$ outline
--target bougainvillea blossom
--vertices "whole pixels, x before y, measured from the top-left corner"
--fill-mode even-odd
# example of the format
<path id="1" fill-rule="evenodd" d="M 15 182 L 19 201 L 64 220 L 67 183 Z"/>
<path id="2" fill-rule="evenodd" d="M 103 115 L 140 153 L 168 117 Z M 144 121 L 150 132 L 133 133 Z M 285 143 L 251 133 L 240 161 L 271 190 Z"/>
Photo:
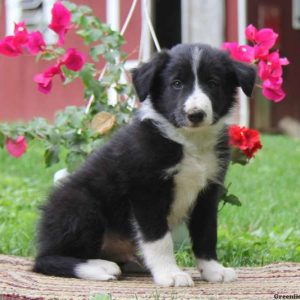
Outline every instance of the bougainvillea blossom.
<path id="1" fill-rule="evenodd" d="M 223 49 L 229 51 L 232 57 L 233 58 L 239 61 L 250 63 L 252 63 L 253 62 L 255 57 L 254 54 L 255 54 L 254 49 L 253 47 L 247 45 L 243 45 L 239 46 L 238 43 L 234 42 L 225 42 L 227 43 L 223 43 Z"/>
<path id="2" fill-rule="evenodd" d="M 258 74 L 262 82 L 263 95 L 268 99 L 277 102 L 283 100 L 286 95 L 282 88 L 283 81 L 282 79 L 283 71 L 282 66 L 285 66 L 289 64 L 288 58 L 281 58 L 278 50 L 273 51 L 271 50 L 276 43 L 278 36 L 271 28 L 264 28 L 259 30 L 251 24 L 246 27 L 245 34 L 247 40 L 251 42 L 254 46 L 244 45 L 240 45 L 236 42 L 232 43 L 224 43 L 222 48 L 228 51 L 233 59 L 244 62 L 258 65 Z"/>
<path id="3" fill-rule="evenodd" d="M 228 131 L 229 135 L 229 142 L 231 146 L 238 148 L 245 154 L 248 159 L 249 159 L 253 158 L 257 151 L 262 148 L 262 143 L 261 145 L 259 133 L 257 130 L 250 129 L 245 127 L 241 127 L 237 125 L 233 125 L 231 126 L 230 126 Z"/>
<path id="4" fill-rule="evenodd" d="M 63 57 L 61 61 L 61 64 L 64 64 L 68 69 L 76 72 L 81 70 L 85 62 L 85 56 L 74 48 L 69 48 L 66 53 Z"/>
<path id="5" fill-rule="evenodd" d="M 52 87 L 52 81 L 55 75 L 59 75 L 63 81 L 65 79 L 61 69 L 61 65 L 59 64 L 56 65 L 51 67 L 46 70 L 45 72 L 38 74 L 34 77 L 34 81 L 38 84 L 38 90 L 43 93 L 46 94 L 47 94 L 51 91 Z"/>
<path id="6" fill-rule="evenodd" d="M 39 52 L 43 51 L 46 46 L 46 44 L 42 35 L 41 32 L 37 31 L 33 31 L 35 32 L 31 32 L 28 36 L 28 39 L 27 48 L 30 53 L 34 55 L 38 54 Z"/>
<path id="7" fill-rule="evenodd" d="M 245 31 L 245 33 L 247 40 L 254 42 L 255 40 L 255 38 L 257 33 L 257 29 L 251 24 L 249 25 L 248 25 Z"/>
<path id="8" fill-rule="evenodd" d="M 57 33 L 59 38 L 58 41 L 58 45 L 64 45 L 65 35 L 67 32 L 71 27 L 71 14 L 69 10 L 59 1 L 57 1 L 54 5 L 51 11 L 52 15 L 51 23 L 50 23 L 48 27 L 56 33 Z"/>
<path id="9" fill-rule="evenodd" d="M 26 140 L 24 136 L 19 136 L 15 139 L 17 140 L 10 139 L 12 138 L 7 138 L 6 143 L 6 149 L 8 153 L 12 156 L 17 158 L 20 157 L 26 152 L 27 148 L 27 144 Z"/>
<path id="10" fill-rule="evenodd" d="M 15 23 L 14 34 L 15 39 L 14 40 L 15 44 L 19 45 L 20 46 L 27 44 L 28 40 L 28 32 L 24 21 L 23 21 L 19 23 Z"/>
<path id="11" fill-rule="evenodd" d="M 23 53 L 23 49 L 26 48 L 30 54 L 35 55 L 41 51 L 43 51 L 46 46 L 46 44 L 40 31 L 36 31 L 29 33 L 26 27 L 25 22 L 15 23 L 14 35 L 5 37 L 4 39 L 0 41 L 0 54 L 7 56 L 14 57 L 18 56 Z"/>
<path id="12" fill-rule="evenodd" d="M 264 28 L 256 32 L 255 37 L 255 41 L 258 45 L 259 47 L 264 48 L 269 50 L 270 49 L 274 46 L 278 37 L 278 34 L 274 32 L 271 28 Z M 248 28 L 250 26 L 249 24 Z"/>
<path id="13" fill-rule="evenodd" d="M 280 58 L 279 52 L 278 51 L 274 51 L 267 56 L 265 60 L 260 61 L 258 64 L 258 71 L 259 75 L 262 80 L 266 80 L 272 78 L 276 79 L 277 78 L 282 76 L 282 66 L 288 65 L 289 63 L 288 59 L 286 58 Z"/>
<path id="14" fill-rule="evenodd" d="M 11 57 L 16 57 L 22 54 L 22 49 L 15 41 L 15 36 L 7 36 L 2 40 L 0 40 L 0 54 Z"/>
<path id="15" fill-rule="evenodd" d="M 280 78 L 274 79 L 272 80 L 268 79 L 263 82 L 262 91 L 263 95 L 267 98 L 274 101 L 274 102 L 278 102 L 282 100 L 283 100 L 286 95 L 284 91 L 282 90 L 281 86 L 283 81 L 282 77 L 278 77 Z"/>

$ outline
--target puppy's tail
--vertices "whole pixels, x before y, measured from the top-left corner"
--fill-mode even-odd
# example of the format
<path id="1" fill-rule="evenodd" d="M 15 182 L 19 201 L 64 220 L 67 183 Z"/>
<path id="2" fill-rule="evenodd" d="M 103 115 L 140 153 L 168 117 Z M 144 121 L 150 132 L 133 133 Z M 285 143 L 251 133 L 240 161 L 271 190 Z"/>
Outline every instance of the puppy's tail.
<path id="1" fill-rule="evenodd" d="M 104 260 L 98 259 L 92 259 L 88 260 L 71 257 L 53 255 L 51 256 L 38 256 L 35 261 L 33 269 L 34 272 L 41 273 L 47 275 L 63 277 L 73 277 L 90 280 L 99 280 L 103 281 L 116 279 L 121 273 L 121 271 L 119 267 L 116 263 Z"/>
<path id="2" fill-rule="evenodd" d="M 77 266 L 86 262 L 86 261 L 87 260 L 70 257 L 60 256 L 52 255 L 54 256 L 40 256 L 36 258 L 35 263 L 33 269 L 34 272 L 41 273 L 47 275 L 63 277 L 77 277 L 75 271 Z"/>

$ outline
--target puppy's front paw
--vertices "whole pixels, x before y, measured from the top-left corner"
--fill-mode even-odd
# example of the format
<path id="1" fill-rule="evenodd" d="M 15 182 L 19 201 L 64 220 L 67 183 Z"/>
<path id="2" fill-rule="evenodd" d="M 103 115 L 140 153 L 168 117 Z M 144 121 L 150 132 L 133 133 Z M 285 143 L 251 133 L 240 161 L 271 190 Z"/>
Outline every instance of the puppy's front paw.
<path id="1" fill-rule="evenodd" d="M 201 278 L 206 281 L 213 282 L 228 282 L 233 281 L 237 279 L 237 275 L 233 268 L 226 268 L 216 261 L 214 260 L 198 260 L 198 267 L 200 271 L 201 275 Z"/>
<path id="2" fill-rule="evenodd" d="M 181 271 L 177 271 L 179 272 L 171 273 L 162 273 L 155 276 L 154 277 L 154 281 L 155 283 L 165 287 L 172 286 L 192 286 L 195 284 L 194 283 L 191 277 L 188 273 Z"/>

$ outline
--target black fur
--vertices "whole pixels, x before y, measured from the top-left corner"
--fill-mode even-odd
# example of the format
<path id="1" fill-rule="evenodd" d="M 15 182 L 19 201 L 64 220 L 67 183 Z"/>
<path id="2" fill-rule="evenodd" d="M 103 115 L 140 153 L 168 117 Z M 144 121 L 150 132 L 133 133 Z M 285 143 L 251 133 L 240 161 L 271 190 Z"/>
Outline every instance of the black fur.
<path id="1" fill-rule="evenodd" d="M 76 265 L 89 259 L 102 257 L 101 248 L 104 236 L 108 232 L 116 233 L 124 239 L 134 241 L 136 237 L 136 232 L 133 226 L 134 219 L 145 241 L 155 241 L 164 236 L 169 229 L 167 219 L 174 196 L 174 174 L 165 177 L 165 170 L 175 166 L 183 159 L 184 151 L 183 145 L 166 137 L 161 131 L 158 124 L 150 119 L 141 120 L 137 115 L 131 123 L 116 133 L 109 143 L 90 155 L 81 168 L 64 180 L 62 184 L 54 188 L 43 208 L 42 215 L 38 230 L 38 254 L 35 261 L 34 271 L 50 275 L 70 277 L 76 276 L 74 269 Z M 204 45 L 181 45 L 170 50 L 156 54 L 150 62 L 133 71 L 133 82 L 140 100 L 144 101 L 149 95 L 155 110 L 177 128 L 187 126 L 187 119 L 182 110 L 183 103 L 191 92 L 195 78 L 192 68 L 193 49 L 202 50 L 200 64 L 197 71 L 200 86 L 212 102 L 215 124 L 230 111 L 235 102 L 236 87 L 241 86 L 246 94 L 250 95 L 254 84 L 255 72 L 251 67 L 231 60 L 226 53 Z M 220 189 L 218 184 L 210 182 L 206 188 L 200 192 L 188 223 L 196 257 L 211 258 L 216 259 L 217 208 Z M 229 157 L 229 150 L 226 132 L 222 131 L 215 149 L 218 159 L 224 166 L 220 169 L 218 181 L 223 182 Z M 184 86 L 181 90 L 174 90 L 173 82 L 178 79 L 183 82 Z"/>

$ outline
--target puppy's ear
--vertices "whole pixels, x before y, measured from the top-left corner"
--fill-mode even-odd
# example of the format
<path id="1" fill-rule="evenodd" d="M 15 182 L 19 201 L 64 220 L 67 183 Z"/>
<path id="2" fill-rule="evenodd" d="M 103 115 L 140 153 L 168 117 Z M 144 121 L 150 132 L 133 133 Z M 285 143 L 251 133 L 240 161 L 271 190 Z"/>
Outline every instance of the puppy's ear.
<path id="1" fill-rule="evenodd" d="M 242 89 L 245 94 L 249 97 L 251 96 L 254 86 L 256 79 L 256 69 L 252 66 L 251 65 L 240 62 L 235 61 L 233 62 L 237 80 L 238 84 Z"/>
<path id="2" fill-rule="evenodd" d="M 132 81 L 140 101 L 144 101 L 149 94 L 156 74 L 158 74 L 163 68 L 167 62 L 169 56 L 168 51 L 164 50 L 160 52 L 155 54 L 151 60 L 147 63 L 143 64 L 137 68 L 132 70 Z"/>

